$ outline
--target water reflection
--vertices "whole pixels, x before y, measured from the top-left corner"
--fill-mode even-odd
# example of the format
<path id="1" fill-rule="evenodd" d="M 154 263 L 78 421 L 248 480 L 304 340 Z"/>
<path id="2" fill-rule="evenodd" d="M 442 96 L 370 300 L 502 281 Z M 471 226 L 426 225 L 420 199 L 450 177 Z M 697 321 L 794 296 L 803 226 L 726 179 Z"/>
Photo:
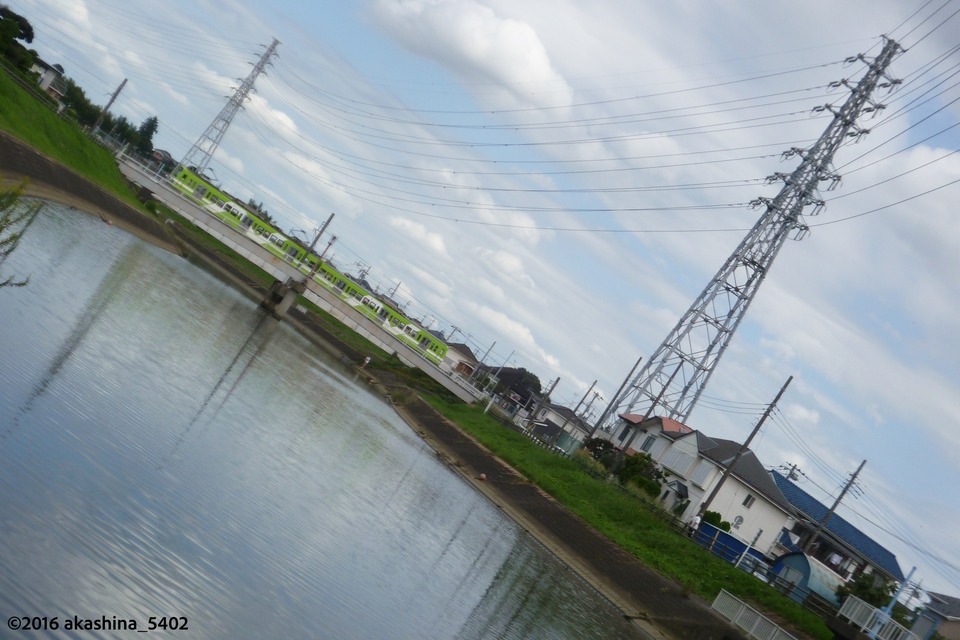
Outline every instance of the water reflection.
<path id="1" fill-rule="evenodd" d="M 175 442 L 170 455 L 175 455 L 181 444 L 201 417 L 207 410 L 217 393 L 230 377 L 233 370 L 252 347 L 252 353 L 247 357 L 238 374 L 232 382 L 223 397 L 216 402 L 215 407 L 210 415 L 209 420 L 214 421 L 220 410 L 233 394 L 254 362 L 268 344 L 271 335 L 274 321 L 270 315 L 258 308 L 254 313 L 255 322 L 246 340 L 237 349 L 236 354 L 216 381 L 210 392 L 202 401 L 196 412 Z"/>
<path id="2" fill-rule="evenodd" d="M 8 266 L 35 276 L 29 288 L 0 293 L 0 415 L 19 420 L 0 447 L 0 610 L 13 614 L 139 618 L 163 614 L 189 617 L 191 638 L 640 638 L 618 613 L 447 468 L 386 403 L 352 380 L 354 372 L 267 316 L 239 294 L 181 260 L 86 218 L 43 214 Z M 89 633 L 83 637 L 129 637 L 121 633 Z M 58 269 L 45 269 L 56 254 Z"/>

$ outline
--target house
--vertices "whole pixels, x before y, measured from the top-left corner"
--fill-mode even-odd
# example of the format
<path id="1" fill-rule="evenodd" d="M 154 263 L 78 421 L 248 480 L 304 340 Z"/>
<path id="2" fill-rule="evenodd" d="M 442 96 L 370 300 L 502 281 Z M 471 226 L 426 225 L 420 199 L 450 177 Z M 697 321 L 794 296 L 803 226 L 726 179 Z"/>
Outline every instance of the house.
<path id="1" fill-rule="evenodd" d="M 151 155 L 151 159 L 157 169 L 163 173 L 168 174 L 177 167 L 178 163 L 167 150 L 159 149 L 154 149 Z"/>
<path id="2" fill-rule="evenodd" d="M 762 464 L 748 448 L 733 465 L 741 445 L 733 441 L 710 437 L 670 418 L 654 417 L 643 422 L 642 416 L 626 414 L 619 417 L 625 423 L 613 440 L 614 444 L 629 430 L 638 430 L 629 454 L 634 450 L 647 453 L 668 476 L 661 498 L 665 508 L 678 514 L 681 519 L 687 520 L 705 507 L 704 503 L 718 487 L 707 508 L 720 514 L 723 519 L 731 523 L 731 533 L 766 554 L 773 548 L 783 528 L 793 524 L 791 506 L 769 477 Z M 732 464 L 729 474 L 722 480 L 724 473 Z"/>
<path id="3" fill-rule="evenodd" d="M 571 454 L 579 447 L 586 438 L 592 427 L 583 418 L 567 407 L 551 403 L 545 403 L 529 423 L 530 432 L 542 440 L 561 449 L 566 453 Z"/>
<path id="4" fill-rule="evenodd" d="M 38 74 L 38 83 L 41 89 L 59 103 L 62 101 L 65 96 L 67 87 L 64 77 L 64 70 L 62 66 L 58 64 L 50 65 L 37 57 L 30 71 Z"/>
<path id="5" fill-rule="evenodd" d="M 822 528 L 818 526 L 828 514 L 828 508 L 788 478 L 776 471 L 770 471 L 769 475 L 792 506 L 796 515 L 794 527 L 786 529 L 792 536 L 782 536 L 777 545 L 785 552 L 800 551 L 817 531 L 817 540 L 811 548 L 805 550 L 806 554 L 825 565 L 846 580 L 854 578 L 861 573 L 875 574 L 885 581 L 903 582 L 904 576 L 896 559 L 895 555 L 837 514 L 832 514 Z"/>
<path id="6" fill-rule="evenodd" d="M 933 635 L 934 631 L 947 640 L 960 640 L 960 598 L 932 592 L 927 592 L 930 602 L 911 630 L 923 640 L 927 640 Z M 921 620 L 930 620 L 930 624 L 921 626 Z"/>
<path id="7" fill-rule="evenodd" d="M 440 366 L 443 370 L 458 374 L 463 377 L 468 378 L 474 373 L 479 362 L 470 348 L 464 343 L 447 343 L 448 350 Z"/>
<path id="8" fill-rule="evenodd" d="M 800 551 L 794 551 L 778 557 L 772 569 L 773 572 L 787 583 L 796 586 L 787 592 L 788 597 L 802 604 L 811 593 L 815 594 L 834 607 L 840 607 L 840 602 L 836 592 L 843 583 L 843 578 L 822 563 Z"/>

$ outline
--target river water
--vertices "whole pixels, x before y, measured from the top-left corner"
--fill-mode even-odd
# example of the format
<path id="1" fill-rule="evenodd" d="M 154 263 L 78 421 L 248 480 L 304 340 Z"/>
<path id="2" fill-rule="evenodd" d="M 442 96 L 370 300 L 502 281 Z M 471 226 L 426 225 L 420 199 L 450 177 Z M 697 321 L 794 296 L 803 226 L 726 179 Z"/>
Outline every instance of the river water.
<path id="1" fill-rule="evenodd" d="M 0 636 L 7 637 L 10 616 L 39 618 L 11 624 L 49 626 L 56 616 L 62 638 L 131 638 L 120 623 L 146 629 L 152 616 L 177 616 L 164 637 L 378 639 L 433 638 L 644 638 L 619 612 L 448 469 L 381 399 L 358 382 L 356 373 L 259 310 L 256 304 L 206 273 L 93 217 L 58 205 L 47 205 L 27 232 L 20 248 L 0 265 L 0 275 L 31 275 L 28 287 L 0 290 Z M 65 632 L 67 621 L 105 628 Z M 22 630 L 15 637 L 42 637 Z"/>

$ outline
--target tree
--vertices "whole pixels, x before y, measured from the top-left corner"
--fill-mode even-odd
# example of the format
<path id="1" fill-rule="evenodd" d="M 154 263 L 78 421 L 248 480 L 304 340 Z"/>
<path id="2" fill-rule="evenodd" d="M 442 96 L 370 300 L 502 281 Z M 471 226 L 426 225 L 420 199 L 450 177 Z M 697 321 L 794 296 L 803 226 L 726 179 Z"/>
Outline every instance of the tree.
<path id="1" fill-rule="evenodd" d="M 874 574 L 860 573 L 856 578 L 845 583 L 837 588 L 836 594 L 841 604 L 851 595 L 881 610 L 888 605 L 891 599 L 897 591 L 896 583 L 886 581 Z M 911 617 L 911 611 L 898 601 L 893 606 L 892 616 L 894 620 L 903 625 L 907 626 Z"/>
<path id="2" fill-rule="evenodd" d="M 274 226 L 278 224 L 268 211 L 263 207 L 263 203 L 255 201 L 253 198 L 250 198 L 247 204 L 248 208 L 256 214 L 258 218 L 267 223 Z"/>
<path id="3" fill-rule="evenodd" d="M 0 55 L 9 60 L 18 68 L 24 71 L 28 71 L 36 59 L 37 55 L 35 51 L 26 48 L 20 41 L 28 43 L 32 42 L 34 35 L 33 29 L 29 22 L 26 18 L 14 12 L 6 6 L 0 4 Z"/>
<path id="4" fill-rule="evenodd" d="M 66 87 L 63 102 L 66 106 L 72 115 L 80 125 L 89 127 L 96 121 L 100 113 L 100 108 L 90 102 L 82 88 L 69 78 L 64 78 Z"/>
<path id="5" fill-rule="evenodd" d="M 153 152 L 153 144 L 152 139 L 158 128 L 158 118 L 154 115 L 144 120 L 137 131 L 137 137 L 136 148 L 139 153 L 144 156 L 150 156 Z"/>
<path id="6" fill-rule="evenodd" d="M 14 12 L 7 6 L 0 6 L 0 19 L 4 20 L 8 20 L 16 24 L 18 29 L 16 38 L 27 43 L 32 43 L 34 36 L 34 32 L 32 26 L 26 18 Z"/>
<path id="7" fill-rule="evenodd" d="M 708 510 L 704 513 L 702 518 L 703 522 L 710 524 L 724 531 L 729 532 L 731 529 L 731 523 L 723 520 L 722 515 L 718 512 Z"/>
<path id="8" fill-rule="evenodd" d="M 602 462 L 605 457 L 614 451 L 614 447 L 612 443 L 605 439 L 597 437 L 587 438 L 582 447 L 589 452 L 595 460 Z"/>
<path id="9" fill-rule="evenodd" d="M 853 595 L 874 607 L 881 608 L 887 605 L 895 590 L 895 586 L 891 583 L 884 582 L 872 574 L 861 573 L 855 579 L 844 584 L 837 588 L 837 596 L 842 605 L 848 596 Z"/>
<path id="10" fill-rule="evenodd" d="M 24 206 L 20 199 L 23 191 L 24 185 L 10 189 L 0 189 L 0 267 L 5 262 L 7 258 L 18 246 L 23 234 L 35 218 L 42 205 L 40 202 Z M 0 288 L 25 286 L 29 281 L 29 277 L 20 281 L 14 276 L 10 276 L 4 279 L 0 274 Z"/>
<path id="11" fill-rule="evenodd" d="M 656 464 L 650 455 L 644 452 L 639 452 L 631 456 L 626 457 L 617 475 L 622 484 L 632 481 L 647 489 L 649 487 L 652 491 L 652 495 L 659 495 L 659 489 L 665 477 L 664 473 Z"/>
<path id="12" fill-rule="evenodd" d="M 503 367 L 498 376 L 499 380 L 498 391 L 502 393 L 508 391 L 512 391 L 516 393 L 526 400 L 533 395 L 537 396 L 541 395 L 542 386 L 538 377 L 524 368 L 511 368 Z"/>

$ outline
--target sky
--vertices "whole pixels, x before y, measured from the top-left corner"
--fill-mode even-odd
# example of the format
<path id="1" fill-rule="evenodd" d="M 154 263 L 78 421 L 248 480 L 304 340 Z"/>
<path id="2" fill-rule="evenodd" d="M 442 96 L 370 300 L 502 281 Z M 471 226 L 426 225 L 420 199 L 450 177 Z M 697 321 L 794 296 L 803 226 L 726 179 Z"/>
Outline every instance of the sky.
<path id="1" fill-rule="evenodd" d="M 811 146 L 830 122 L 826 103 L 839 107 L 850 93 L 838 80 L 858 81 L 886 34 L 907 48 L 890 66 L 890 76 L 903 82 L 873 96 L 879 108 L 859 121 L 869 133 L 840 147 L 833 163 L 843 180 L 833 191 L 822 187 L 823 212 L 805 218 L 811 233 L 786 242 L 687 423 L 711 436 L 743 441 L 789 375 L 795 378 L 751 447 L 767 467 L 799 466 L 802 487 L 829 505 L 862 460 L 867 464 L 837 512 L 896 554 L 903 572 L 927 589 L 960 597 L 960 313 L 960 230 L 954 205 L 960 193 L 959 1 L 914 3 L 873 0 L 747 3 L 647 2 L 632 0 L 364 0 L 332 2 L 6 0 L 35 27 L 34 47 L 48 63 L 59 63 L 96 104 L 104 104 L 123 79 L 129 80 L 111 110 L 136 124 L 158 117 L 155 145 L 181 158 L 214 119 L 274 37 L 278 53 L 226 134 L 210 167 L 227 191 L 260 202 L 286 228 L 309 237 L 334 212 L 332 261 L 347 273 L 369 267 L 368 279 L 382 291 L 394 289 L 410 314 L 468 346 L 490 364 L 527 368 L 546 385 L 559 377 L 553 400 L 573 408 L 596 380 L 594 416 L 607 404 L 638 358 L 650 356 L 762 213 L 748 203 L 775 196 L 783 184 L 765 178 L 797 167 L 782 151 Z"/>

